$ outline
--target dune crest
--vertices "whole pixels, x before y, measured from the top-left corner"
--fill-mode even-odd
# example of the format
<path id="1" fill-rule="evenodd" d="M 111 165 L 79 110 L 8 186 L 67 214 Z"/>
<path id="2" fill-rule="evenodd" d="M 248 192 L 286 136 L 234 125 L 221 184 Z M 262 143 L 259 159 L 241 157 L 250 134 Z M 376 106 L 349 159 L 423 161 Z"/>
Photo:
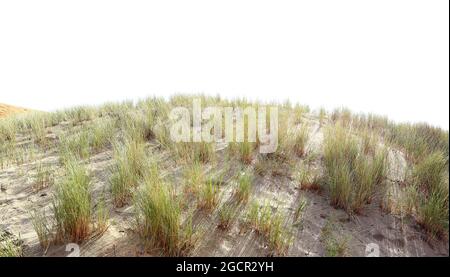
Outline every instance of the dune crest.
<path id="1" fill-rule="evenodd" d="M 22 108 L 0 103 L 0 118 L 5 117 L 11 114 L 24 112 L 28 111 L 28 109 Z"/>

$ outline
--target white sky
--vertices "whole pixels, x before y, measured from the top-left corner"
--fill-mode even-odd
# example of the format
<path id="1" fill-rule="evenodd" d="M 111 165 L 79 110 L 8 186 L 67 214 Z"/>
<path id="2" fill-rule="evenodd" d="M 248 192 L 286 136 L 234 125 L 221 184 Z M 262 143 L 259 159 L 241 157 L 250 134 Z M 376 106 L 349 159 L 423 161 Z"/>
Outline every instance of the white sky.
<path id="1" fill-rule="evenodd" d="M 0 1 L 0 102 L 44 110 L 49 110 L 81 104 L 91 104 L 156 95 L 167 95 L 175 93 L 194 93 L 219 94 L 226 97 L 243 96 L 264 100 L 287 99 L 309 105 L 314 108 L 323 106 L 329 109 L 345 105 L 355 111 L 375 112 L 399 121 L 424 121 L 449 129 L 449 0 L 402 1 L 396 0 L 356 1 L 281 1 L 246 0 L 164 1 L 81 1 Z"/>

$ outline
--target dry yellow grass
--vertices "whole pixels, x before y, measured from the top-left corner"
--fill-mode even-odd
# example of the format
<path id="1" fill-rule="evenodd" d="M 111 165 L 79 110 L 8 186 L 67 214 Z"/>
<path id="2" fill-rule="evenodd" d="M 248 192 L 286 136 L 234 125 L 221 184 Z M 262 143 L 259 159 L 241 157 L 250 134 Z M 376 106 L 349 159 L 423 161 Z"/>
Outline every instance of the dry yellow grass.
<path id="1" fill-rule="evenodd" d="M 0 103 L 0 118 L 5 117 L 11 114 L 23 112 L 29 111 L 27 109 L 13 106 L 5 104 Z"/>

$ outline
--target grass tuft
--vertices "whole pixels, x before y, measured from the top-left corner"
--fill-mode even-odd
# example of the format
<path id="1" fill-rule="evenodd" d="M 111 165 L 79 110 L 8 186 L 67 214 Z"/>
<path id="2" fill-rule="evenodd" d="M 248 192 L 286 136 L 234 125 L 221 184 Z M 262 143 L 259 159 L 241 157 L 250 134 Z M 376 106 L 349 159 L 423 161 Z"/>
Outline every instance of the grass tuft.
<path id="1" fill-rule="evenodd" d="M 67 239 L 74 242 L 81 242 L 88 236 L 90 231 L 91 211 L 91 207 L 90 184 L 91 180 L 85 168 L 80 164 L 73 160 L 71 160 L 65 165 L 66 174 L 65 178 L 61 183 L 57 185 L 53 201 L 53 209 L 57 228 L 56 233 L 57 240 L 63 240 Z"/>
<path id="2" fill-rule="evenodd" d="M 61 161 L 63 164 L 70 160 L 72 156 L 78 159 L 86 159 L 90 157 L 89 135 L 88 131 L 81 131 L 71 135 L 67 134 L 67 133 L 60 136 L 60 144 L 59 148 Z"/>
<path id="3" fill-rule="evenodd" d="M 255 200 L 250 206 L 247 213 L 247 222 L 257 233 L 261 235 L 267 240 L 268 244 L 270 250 L 272 255 L 283 255 L 287 253 L 289 247 L 292 242 L 293 237 L 291 233 L 287 231 L 283 224 L 286 220 L 285 215 L 280 213 L 272 213 L 272 207 L 266 202 L 261 208 Z"/>
<path id="4" fill-rule="evenodd" d="M 10 233 L 6 231 L 4 232 L 0 232 L 0 258 L 5 257 L 22 257 L 23 255 L 23 241 L 14 237 L 11 233 Z"/>
<path id="5" fill-rule="evenodd" d="M 48 249 L 52 240 L 52 232 L 51 227 L 46 216 L 44 212 L 36 211 L 36 210 L 31 214 L 33 227 L 38 237 L 39 242 L 42 248 L 46 250 Z"/>
<path id="6" fill-rule="evenodd" d="M 37 171 L 34 184 L 33 185 L 33 190 L 38 191 L 39 191 L 48 187 L 53 184 L 53 178 L 51 170 L 47 167 L 45 166 L 41 163 L 39 163 L 37 167 Z"/>
<path id="7" fill-rule="evenodd" d="M 252 187 L 253 177 L 249 172 L 242 172 L 240 176 L 236 187 L 234 191 L 234 194 L 236 198 L 239 202 L 247 202 L 249 198 Z"/>
<path id="8" fill-rule="evenodd" d="M 300 167 L 297 171 L 294 177 L 294 178 L 298 184 L 300 189 L 302 190 L 306 190 L 317 191 L 321 189 L 320 181 L 320 177 L 317 171 L 318 170 L 311 169 L 308 167 Z"/>
<path id="9" fill-rule="evenodd" d="M 138 230 L 142 237 L 152 244 L 152 246 L 160 248 L 166 255 L 176 256 L 187 255 L 193 246 L 194 238 L 192 224 L 191 220 L 187 220 L 187 224 L 184 226 L 181 225 L 181 210 L 179 201 L 176 197 L 173 192 L 167 184 L 162 183 L 161 179 L 157 177 L 158 181 L 147 179 L 143 189 L 138 192 L 135 199 L 136 218 Z"/>
<path id="10" fill-rule="evenodd" d="M 219 187 L 216 180 L 211 176 L 207 179 L 207 181 L 206 182 L 201 189 L 199 202 L 198 204 L 200 209 L 203 209 L 208 211 L 212 211 L 217 205 L 219 201 L 220 191 Z"/>
<path id="11" fill-rule="evenodd" d="M 441 152 L 435 152 L 426 157 L 413 168 L 413 183 L 414 185 L 420 193 L 420 198 L 418 210 L 418 221 L 432 236 L 443 236 L 444 234 L 448 234 L 449 218 L 449 196 L 448 175 L 448 161 Z"/>
<path id="12" fill-rule="evenodd" d="M 121 207 L 127 204 L 132 195 L 133 189 L 138 185 L 139 181 L 143 178 L 148 165 L 145 150 L 145 145 L 140 142 L 131 139 L 127 139 L 123 144 L 116 144 L 114 147 L 114 156 L 115 164 L 110 168 L 111 175 L 110 179 L 111 191 L 113 198 L 114 205 L 117 207 Z"/>
<path id="13" fill-rule="evenodd" d="M 89 143 L 91 147 L 93 152 L 99 152 L 105 149 L 111 145 L 111 140 L 114 136 L 115 130 L 114 122 L 109 119 L 101 119 L 103 120 L 96 121 L 91 130 L 91 134 Z"/>
<path id="14" fill-rule="evenodd" d="M 236 214 L 237 213 L 237 209 L 235 206 L 229 205 L 225 205 L 218 211 L 219 219 L 218 228 L 222 229 L 223 230 L 227 230 L 230 228 L 233 218 Z"/>
<path id="15" fill-rule="evenodd" d="M 293 149 L 297 156 L 302 157 L 306 155 L 306 149 L 307 143 L 309 139 L 309 129 L 308 125 L 304 124 L 303 124 L 298 132 L 295 134 L 293 142 Z"/>
<path id="16" fill-rule="evenodd" d="M 325 256 L 330 257 L 342 257 L 347 255 L 349 238 L 340 234 L 335 233 L 339 233 L 336 226 L 337 223 L 332 220 L 327 220 L 326 225 L 321 229 L 320 239 L 324 246 L 325 252 Z"/>
<path id="17" fill-rule="evenodd" d="M 10 142 L 15 142 L 16 136 L 16 134 L 18 130 L 17 122 L 15 120 L 11 119 L 4 119 L 0 121 L 0 141 L 1 143 Z"/>
<path id="18" fill-rule="evenodd" d="M 372 156 L 364 154 L 356 139 L 339 125 L 328 129 L 325 134 L 324 145 L 324 160 L 326 177 L 326 181 L 330 194 L 331 202 L 334 206 L 345 209 L 350 212 L 360 212 L 364 205 L 371 202 L 377 189 L 382 186 L 386 176 L 388 167 L 387 158 L 387 151 L 383 149 L 379 150 Z"/>

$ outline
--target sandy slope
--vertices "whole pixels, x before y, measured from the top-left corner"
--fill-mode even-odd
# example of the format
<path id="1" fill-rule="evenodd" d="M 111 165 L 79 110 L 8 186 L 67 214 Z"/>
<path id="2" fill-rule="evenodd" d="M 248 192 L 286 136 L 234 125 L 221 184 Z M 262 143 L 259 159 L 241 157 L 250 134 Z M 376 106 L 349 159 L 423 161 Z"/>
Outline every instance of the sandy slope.
<path id="1" fill-rule="evenodd" d="M 327 221 L 331 220 L 341 236 L 348 237 L 349 256 L 364 256 L 367 244 L 374 243 L 379 245 L 381 256 L 449 256 L 448 243 L 427 240 L 425 234 L 412 219 L 400 217 L 382 212 L 377 201 L 367 206 L 361 215 L 350 216 L 342 210 L 336 209 L 330 206 L 326 193 L 300 191 L 290 175 L 276 176 L 269 175 L 256 177 L 252 197 L 264 202 L 268 200 L 273 210 L 280 210 L 288 214 L 288 220 L 292 219 L 300 197 L 304 197 L 309 201 L 301 224 L 294 228 L 294 240 L 288 252 L 288 256 L 323 256 L 325 250 L 319 236 Z M 50 150 L 45 155 L 39 154 L 34 161 L 17 166 L 11 166 L 0 171 L 0 230 L 5 230 L 22 239 L 25 245 L 25 256 L 66 256 L 65 245 L 53 246 L 45 253 L 40 247 L 31 222 L 30 211 L 34 209 L 44 209 L 51 215 L 52 187 L 36 192 L 31 188 L 38 164 L 42 163 L 58 168 L 58 153 Z M 200 238 L 191 255 L 196 256 L 266 256 L 269 252 L 265 241 L 243 224 L 245 208 L 241 207 L 239 216 L 228 231 L 223 231 L 217 228 L 217 210 L 211 214 L 197 212 L 194 217 L 194 225 L 199 227 Z M 81 256 L 128 256 L 159 255 L 145 250 L 133 230 L 133 207 L 129 206 L 119 209 L 113 208 L 110 198 L 107 203 L 110 210 L 110 226 L 104 234 L 91 238 L 81 246 Z M 109 150 L 91 157 L 87 164 L 93 178 L 93 194 L 95 199 L 105 192 L 109 193 L 109 166 L 112 162 L 112 152 Z M 407 165 L 402 153 L 391 148 L 389 158 L 391 165 L 390 180 L 397 180 L 403 173 Z M 323 131 L 314 117 L 305 118 L 311 125 L 311 139 L 309 143 L 309 151 L 318 151 L 322 148 Z M 221 206 L 231 200 L 231 184 L 223 184 Z M 166 159 L 164 166 L 167 171 L 176 175 L 181 172 L 181 167 Z M 151 141 L 147 148 L 156 155 L 163 157 L 168 153 L 154 148 Z M 21 137 L 18 142 L 25 144 L 30 143 L 29 138 Z M 234 168 L 222 168 L 223 171 L 232 172 Z M 224 151 L 223 147 L 217 147 L 220 156 L 220 151 Z M 315 166 L 321 167 L 319 158 Z M 58 179 L 57 170 L 54 178 Z M 190 208 L 195 209 L 194 202 Z M 394 187 L 396 182 L 389 184 Z"/>
<path id="2" fill-rule="evenodd" d="M 27 111 L 27 109 L 22 108 L 9 105 L 0 103 L 0 118 L 5 117 L 11 114 L 23 112 Z"/>

